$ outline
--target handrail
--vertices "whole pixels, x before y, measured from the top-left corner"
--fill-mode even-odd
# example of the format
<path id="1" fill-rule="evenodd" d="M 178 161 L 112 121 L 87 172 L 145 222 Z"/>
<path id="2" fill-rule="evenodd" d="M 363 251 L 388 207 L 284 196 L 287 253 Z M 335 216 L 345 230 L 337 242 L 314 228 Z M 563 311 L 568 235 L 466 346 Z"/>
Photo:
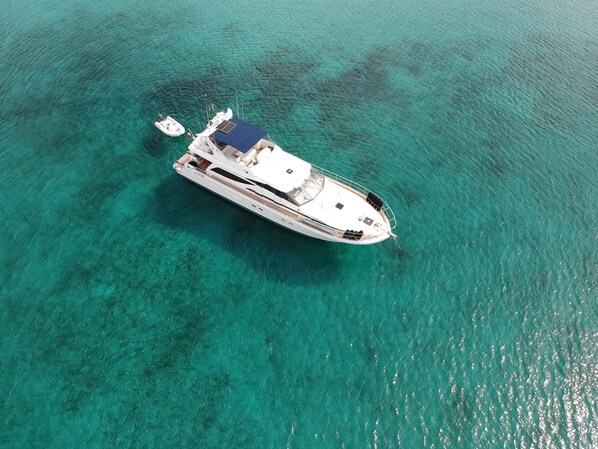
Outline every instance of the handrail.
<path id="1" fill-rule="evenodd" d="M 312 164 L 312 167 L 326 176 L 342 183 L 357 191 L 367 197 L 371 190 L 362 185 L 343 176 L 324 168 Z M 397 225 L 397 221 L 393 211 L 392 210 L 384 199 L 377 195 L 383 202 L 382 211 L 387 219 L 390 227 L 390 231 L 392 231 Z M 394 237 L 396 236 L 391 232 L 389 233 Z"/>

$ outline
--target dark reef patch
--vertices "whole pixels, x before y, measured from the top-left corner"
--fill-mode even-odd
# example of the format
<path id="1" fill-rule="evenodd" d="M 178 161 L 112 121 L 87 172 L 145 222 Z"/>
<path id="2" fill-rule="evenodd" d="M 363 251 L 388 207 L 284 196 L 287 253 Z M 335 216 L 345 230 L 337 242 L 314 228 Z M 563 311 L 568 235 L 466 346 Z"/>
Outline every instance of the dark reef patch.
<path id="1" fill-rule="evenodd" d="M 274 109 L 278 112 L 278 119 L 282 124 L 291 115 L 295 106 L 293 98 L 305 98 L 308 93 L 308 75 L 318 66 L 317 62 L 307 58 L 305 54 L 299 53 L 291 47 L 280 47 L 275 52 L 268 54 L 264 60 L 251 66 L 251 77 L 254 81 L 253 85 L 258 93 L 257 97 L 247 105 L 251 107 L 257 107 L 264 112 Z M 261 104 L 266 109 L 260 108 Z"/>
<path id="2" fill-rule="evenodd" d="M 416 205 L 420 202 L 421 194 L 417 190 L 410 187 L 404 184 L 394 183 L 390 188 L 391 193 L 393 198 L 398 198 L 408 207 L 412 207 Z"/>
<path id="3" fill-rule="evenodd" d="M 396 89 L 390 84 L 388 69 L 392 64 L 392 57 L 385 48 L 376 48 L 370 52 L 357 64 L 351 69 L 342 73 L 337 77 L 322 82 L 314 86 L 315 96 L 321 104 L 322 109 L 330 113 L 337 112 L 344 107 L 353 105 L 359 100 L 381 101 L 385 103 L 394 102 L 398 104 L 404 103 L 407 99 L 404 92 Z"/>

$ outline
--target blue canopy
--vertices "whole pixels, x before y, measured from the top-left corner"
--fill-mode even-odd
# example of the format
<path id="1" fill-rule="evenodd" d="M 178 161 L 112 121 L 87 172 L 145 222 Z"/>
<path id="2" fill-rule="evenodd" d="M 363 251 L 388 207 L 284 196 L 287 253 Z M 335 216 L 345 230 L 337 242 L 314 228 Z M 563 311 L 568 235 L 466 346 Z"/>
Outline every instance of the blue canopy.
<path id="1" fill-rule="evenodd" d="M 214 131 L 214 137 L 216 141 L 229 145 L 244 153 L 253 147 L 260 139 L 266 135 L 265 131 L 241 120 L 237 118 L 231 118 L 230 122 L 234 123 L 235 125 L 228 133 L 218 130 Z M 222 128 L 226 131 L 230 126 Z"/>

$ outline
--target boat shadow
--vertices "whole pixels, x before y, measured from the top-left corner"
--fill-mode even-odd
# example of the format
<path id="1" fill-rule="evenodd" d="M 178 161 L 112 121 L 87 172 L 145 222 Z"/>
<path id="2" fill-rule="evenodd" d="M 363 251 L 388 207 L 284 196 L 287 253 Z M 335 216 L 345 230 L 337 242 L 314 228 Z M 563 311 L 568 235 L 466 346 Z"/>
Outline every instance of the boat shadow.
<path id="1" fill-rule="evenodd" d="M 306 237 L 281 227 L 215 195 L 173 174 L 157 185 L 149 202 L 149 206 L 157 220 L 169 227 L 187 233 L 191 238 L 217 245 L 237 258 L 242 258 L 255 269 L 271 280 L 288 285 L 325 284 L 335 279 L 339 274 L 339 258 L 343 255 L 344 246 Z"/>
<path id="2" fill-rule="evenodd" d="M 166 149 L 165 141 L 164 136 L 162 136 L 157 133 L 153 133 L 148 136 L 143 138 L 142 143 L 142 147 L 146 154 L 153 157 L 160 157 L 165 153 Z"/>

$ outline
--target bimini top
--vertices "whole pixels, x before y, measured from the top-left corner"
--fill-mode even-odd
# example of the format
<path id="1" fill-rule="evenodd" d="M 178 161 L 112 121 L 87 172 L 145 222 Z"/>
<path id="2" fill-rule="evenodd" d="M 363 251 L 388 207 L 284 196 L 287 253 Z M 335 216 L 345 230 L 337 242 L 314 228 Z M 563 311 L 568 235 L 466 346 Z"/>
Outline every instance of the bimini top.
<path id="1" fill-rule="evenodd" d="M 217 130 L 213 134 L 216 141 L 222 143 L 229 145 L 244 153 L 253 147 L 260 139 L 266 135 L 265 131 L 241 120 L 237 118 L 232 118 L 229 120 L 225 120 L 217 126 Z"/>

